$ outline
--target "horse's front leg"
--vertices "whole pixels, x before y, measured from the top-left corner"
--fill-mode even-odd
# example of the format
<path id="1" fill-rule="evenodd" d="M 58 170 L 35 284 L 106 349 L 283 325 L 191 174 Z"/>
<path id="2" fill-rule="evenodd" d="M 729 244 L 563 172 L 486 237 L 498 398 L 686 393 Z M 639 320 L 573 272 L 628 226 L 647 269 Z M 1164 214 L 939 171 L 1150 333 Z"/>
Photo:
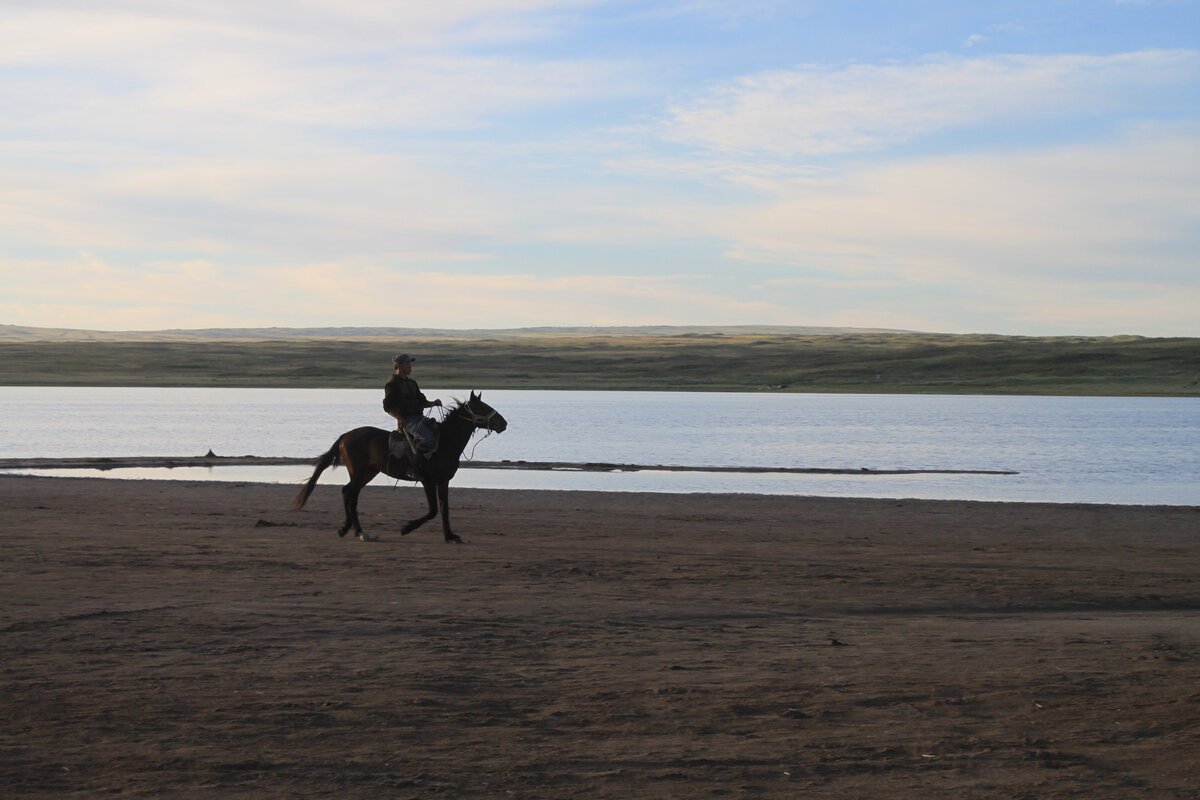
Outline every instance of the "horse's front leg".
<path id="1" fill-rule="evenodd" d="M 430 483 L 423 483 L 424 488 L 428 505 L 428 511 L 426 515 L 409 521 L 401 528 L 401 534 L 406 535 L 436 516 L 438 512 L 438 498 L 436 486 Z"/>
<path id="2" fill-rule="evenodd" d="M 449 517 L 448 490 L 448 482 L 439 484 L 437 488 L 438 495 L 440 499 L 443 528 L 445 541 L 449 543 L 463 543 L 462 539 L 452 532 Z"/>

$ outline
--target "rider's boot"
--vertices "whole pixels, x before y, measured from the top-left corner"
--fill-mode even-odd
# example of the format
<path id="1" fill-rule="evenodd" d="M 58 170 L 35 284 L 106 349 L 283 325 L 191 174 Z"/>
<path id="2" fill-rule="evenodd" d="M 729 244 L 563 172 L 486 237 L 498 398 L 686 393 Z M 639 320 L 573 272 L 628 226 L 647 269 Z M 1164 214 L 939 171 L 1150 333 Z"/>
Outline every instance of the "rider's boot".
<path id="1" fill-rule="evenodd" d="M 408 473 L 411 480 L 419 482 L 424 478 L 423 466 L 424 460 L 418 455 L 414 454 L 409 457 L 407 461 Z"/>
<path id="2" fill-rule="evenodd" d="M 412 454 L 409 460 L 409 471 L 413 480 L 419 481 L 423 479 L 425 466 L 433 456 L 436 451 L 420 449 Z"/>

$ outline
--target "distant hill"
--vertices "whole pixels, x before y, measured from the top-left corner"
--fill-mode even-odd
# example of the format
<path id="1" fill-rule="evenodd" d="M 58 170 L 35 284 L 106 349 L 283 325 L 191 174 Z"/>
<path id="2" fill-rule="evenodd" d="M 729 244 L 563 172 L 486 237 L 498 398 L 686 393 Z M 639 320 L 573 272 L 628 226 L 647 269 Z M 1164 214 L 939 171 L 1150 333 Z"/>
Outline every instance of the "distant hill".
<path id="1" fill-rule="evenodd" d="M 900 333 L 904 331 L 884 329 L 796 326 L 745 325 L 731 326 L 676 326 L 538 327 L 503 329 L 455 329 L 376 327 L 289 328 L 282 327 L 244 328 L 174 329 L 151 331 L 110 331 L 31 327 L 0 324 L 0 342 L 168 342 L 247 341 L 398 340 L 510 340 L 530 338 L 573 337 L 579 338 L 612 337 L 740 336 L 745 335 L 842 335 L 860 333 Z"/>
<path id="2" fill-rule="evenodd" d="M 0 386 L 167 386 L 327 388 L 378 388 L 389 373 L 392 355 L 400 349 L 418 356 L 423 387 L 498 389 L 1030 394 L 1200 396 L 1200 338 L 1151 339 L 1137 336 L 1091 337 L 1022 337 L 976 334 L 962 335 L 852 329 L 769 326 L 686 326 L 529 328 L 502 330 L 450 330 L 399 328 L 226 329 L 126 332 L 32 329 L 0 325 Z"/>

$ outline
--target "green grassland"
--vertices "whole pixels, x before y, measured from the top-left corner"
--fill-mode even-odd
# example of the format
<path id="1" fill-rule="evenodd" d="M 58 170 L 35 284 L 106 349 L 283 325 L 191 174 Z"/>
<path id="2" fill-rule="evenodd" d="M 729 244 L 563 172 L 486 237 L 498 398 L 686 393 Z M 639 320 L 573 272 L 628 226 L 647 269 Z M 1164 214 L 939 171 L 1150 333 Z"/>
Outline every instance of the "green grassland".
<path id="1" fill-rule="evenodd" d="M 472 336 L 388 337 L 151 341 L 0 341 L 0 385 L 69 386 L 171 386 L 380 388 L 391 373 L 390 355 L 401 349 L 417 357 L 414 376 L 429 389 L 564 389 L 1089 395 L 1200 396 L 1200 338 L 1153 339 L 1137 337 L 1016 337 L 863 331 L 838 334 L 732 332 L 728 333 L 627 334 L 494 336 L 475 331 Z"/>

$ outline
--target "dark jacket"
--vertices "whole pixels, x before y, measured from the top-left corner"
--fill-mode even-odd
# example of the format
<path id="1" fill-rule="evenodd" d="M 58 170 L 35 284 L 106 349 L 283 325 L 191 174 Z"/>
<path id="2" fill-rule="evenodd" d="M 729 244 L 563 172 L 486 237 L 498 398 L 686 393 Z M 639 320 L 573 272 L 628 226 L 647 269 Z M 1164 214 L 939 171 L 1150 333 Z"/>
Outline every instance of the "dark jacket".
<path id="1" fill-rule="evenodd" d="M 394 375 L 386 384 L 383 405 L 384 410 L 393 415 L 398 415 L 405 418 L 422 414 L 428 403 L 426 396 L 421 392 L 415 380 Z"/>

